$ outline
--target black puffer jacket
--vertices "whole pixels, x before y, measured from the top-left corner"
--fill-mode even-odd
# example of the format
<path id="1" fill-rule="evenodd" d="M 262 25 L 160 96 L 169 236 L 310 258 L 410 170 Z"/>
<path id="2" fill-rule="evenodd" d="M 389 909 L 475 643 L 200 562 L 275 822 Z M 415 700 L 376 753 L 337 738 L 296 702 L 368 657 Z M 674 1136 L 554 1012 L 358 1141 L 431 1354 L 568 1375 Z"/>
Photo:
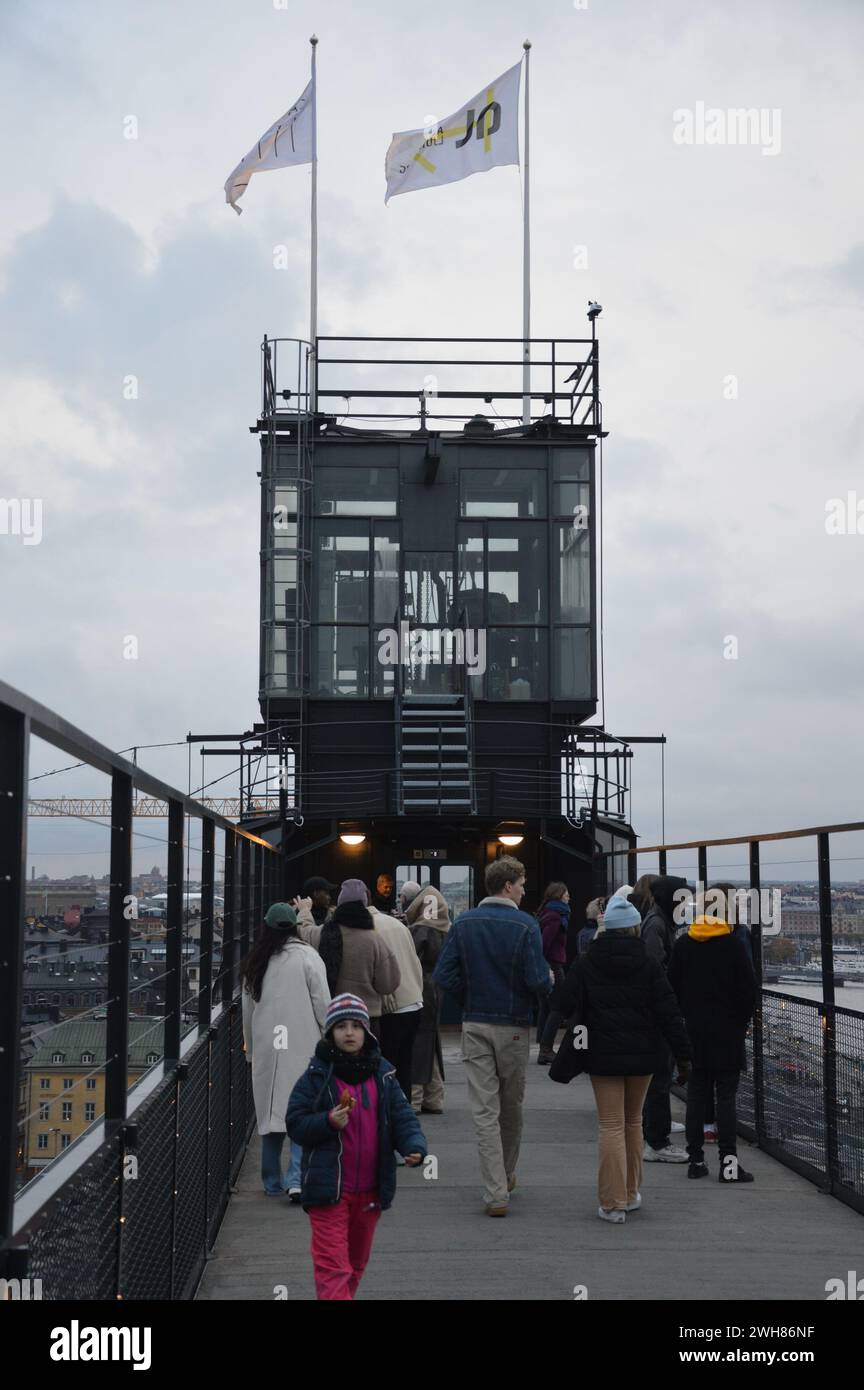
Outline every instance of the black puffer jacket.
<path id="1" fill-rule="evenodd" d="M 570 969 L 560 993 L 560 1004 L 567 1019 L 578 1012 L 578 1021 L 587 1028 L 587 1049 L 572 1052 L 572 1076 L 582 1071 L 596 1075 L 648 1075 L 663 1069 L 667 1055 L 666 1043 L 678 1061 L 690 1061 L 691 1050 L 682 1016 L 662 967 L 650 958 L 641 939 L 604 931 L 595 937 L 587 951 Z"/>
<path id="2" fill-rule="evenodd" d="M 678 999 L 693 1046 L 695 1067 L 720 1072 L 746 1069 L 745 1034 L 755 1008 L 756 993 L 754 972 L 744 942 L 728 933 L 700 939 L 698 923 L 688 934 L 676 940 L 668 970 L 668 980 Z"/>
<path id="3" fill-rule="evenodd" d="M 675 893 L 687 887 L 687 880 L 678 876 L 664 875 L 657 878 L 651 889 L 654 902 L 643 919 L 641 937 L 649 955 L 660 963 L 664 968 L 668 967 L 678 927 L 674 920 L 674 913 L 676 908 Z"/>

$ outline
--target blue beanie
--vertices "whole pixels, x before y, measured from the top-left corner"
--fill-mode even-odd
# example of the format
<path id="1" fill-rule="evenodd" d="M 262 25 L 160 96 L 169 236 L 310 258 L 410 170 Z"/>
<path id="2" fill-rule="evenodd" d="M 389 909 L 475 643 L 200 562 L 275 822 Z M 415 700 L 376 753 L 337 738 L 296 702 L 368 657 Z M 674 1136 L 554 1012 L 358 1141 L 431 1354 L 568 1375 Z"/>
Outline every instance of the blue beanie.
<path id="1" fill-rule="evenodd" d="M 613 896 L 608 902 L 602 917 L 603 929 L 607 931 L 641 925 L 641 917 L 638 911 L 626 898 Z"/>

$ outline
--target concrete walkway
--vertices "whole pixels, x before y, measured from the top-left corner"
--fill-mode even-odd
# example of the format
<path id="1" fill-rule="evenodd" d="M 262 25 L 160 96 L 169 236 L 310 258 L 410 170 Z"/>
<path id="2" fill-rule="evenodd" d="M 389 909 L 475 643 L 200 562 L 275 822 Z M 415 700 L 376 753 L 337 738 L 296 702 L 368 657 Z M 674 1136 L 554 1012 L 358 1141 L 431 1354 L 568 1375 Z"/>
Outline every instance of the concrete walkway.
<path id="1" fill-rule="evenodd" d="M 380 1220 L 371 1261 L 358 1296 L 370 1300 L 573 1299 L 575 1285 L 586 1286 L 588 1299 L 739 1300 L 825 1300 L 825 1282 L 854 1270 L 864 1275 L 864 1218 L 743 1141 L 738 1154 L 757 1182 L 738 1188 L 723 1187 L 716 1181 L 717 1155 L 709 1149 L 710 1179 L 688 1181 L 686 1165 L 645 1165 L 642 1210 L 615 1227 L 596 1218 L 596 1120 L 590 1083 L 584 1076 L 563 1087 L 550 1081 L 532 1046 L 518 1184 L 507 1219 L 491 1220 L 483 1213 L 480 1179 L 457 1030 L 445 1032 L 446 1115 L 421 1117 L 430 1150 L 438 1159 L 438 1180 L 423 1179 L 423 1170 L 400 1168 L 396 1203 Z M 286 1285 L 288 1299 L 314 1299 L 308 1218 L 300 1207 L 264 1195 L 259 1176 L 259 1140 L 250 1147 L 197 1297 L 207 1300 L 273 1300 L 277 1286 Z M 676 1118 L 683 1119 L 682 1106 L 673 1102 Z"/>

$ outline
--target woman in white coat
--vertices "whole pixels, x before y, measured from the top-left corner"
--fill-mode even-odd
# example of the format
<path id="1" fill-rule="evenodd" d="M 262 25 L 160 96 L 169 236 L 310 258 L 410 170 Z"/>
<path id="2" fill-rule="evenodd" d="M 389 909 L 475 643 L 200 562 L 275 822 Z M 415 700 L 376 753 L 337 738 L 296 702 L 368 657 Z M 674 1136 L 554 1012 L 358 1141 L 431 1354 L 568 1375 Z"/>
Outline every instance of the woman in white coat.
<path id="1" fill-rule="evenodd" d="M 263 930 L 243 966 L 242 1012 L 245 1054 L 252 1068 L 252 1082 L 258 1132 L 262 1139 L 262 1178 L 266 1194 L 280 1197 L 286 1189 L 292 1201 L 299 1201 L 302 1148 L 292 1143 L 289 1169 L 283 1182 L 280 1157 L 286 1136 L 285 1118 L 290 1094 L 322 1037 L 330 996 L 324 964 L 317 951 L 297 936 L 295 911 L 288 904 L 272 904 L 265 917 Z"/>

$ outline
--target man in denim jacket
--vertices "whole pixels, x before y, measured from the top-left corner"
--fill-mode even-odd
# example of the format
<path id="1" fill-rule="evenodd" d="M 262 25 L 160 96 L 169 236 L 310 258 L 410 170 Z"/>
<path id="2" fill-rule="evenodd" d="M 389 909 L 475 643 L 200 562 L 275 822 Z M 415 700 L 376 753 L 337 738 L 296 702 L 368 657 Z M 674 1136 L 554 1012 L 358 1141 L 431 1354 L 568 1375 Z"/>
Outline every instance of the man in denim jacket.
<path id="1" fill-rule="evenodd" d="M 516 859 L 505 855 L 487 866 L 485 877 L 487 895 L 477 907 L 462 914 L 453 925 L 433 976 L 438 985 L 456 998 L 463 1010 L 462 1048 L 468 1089 L 477 1135 L 487 1215 L 505 1217 L 513 1188 L 522 1132 L 522 1108 L 534 997 L 550 992 L 554 978 L 543 955 L 541 935 L 536 919 L 519 910 L 525 887 L 526 868 Z"/>

